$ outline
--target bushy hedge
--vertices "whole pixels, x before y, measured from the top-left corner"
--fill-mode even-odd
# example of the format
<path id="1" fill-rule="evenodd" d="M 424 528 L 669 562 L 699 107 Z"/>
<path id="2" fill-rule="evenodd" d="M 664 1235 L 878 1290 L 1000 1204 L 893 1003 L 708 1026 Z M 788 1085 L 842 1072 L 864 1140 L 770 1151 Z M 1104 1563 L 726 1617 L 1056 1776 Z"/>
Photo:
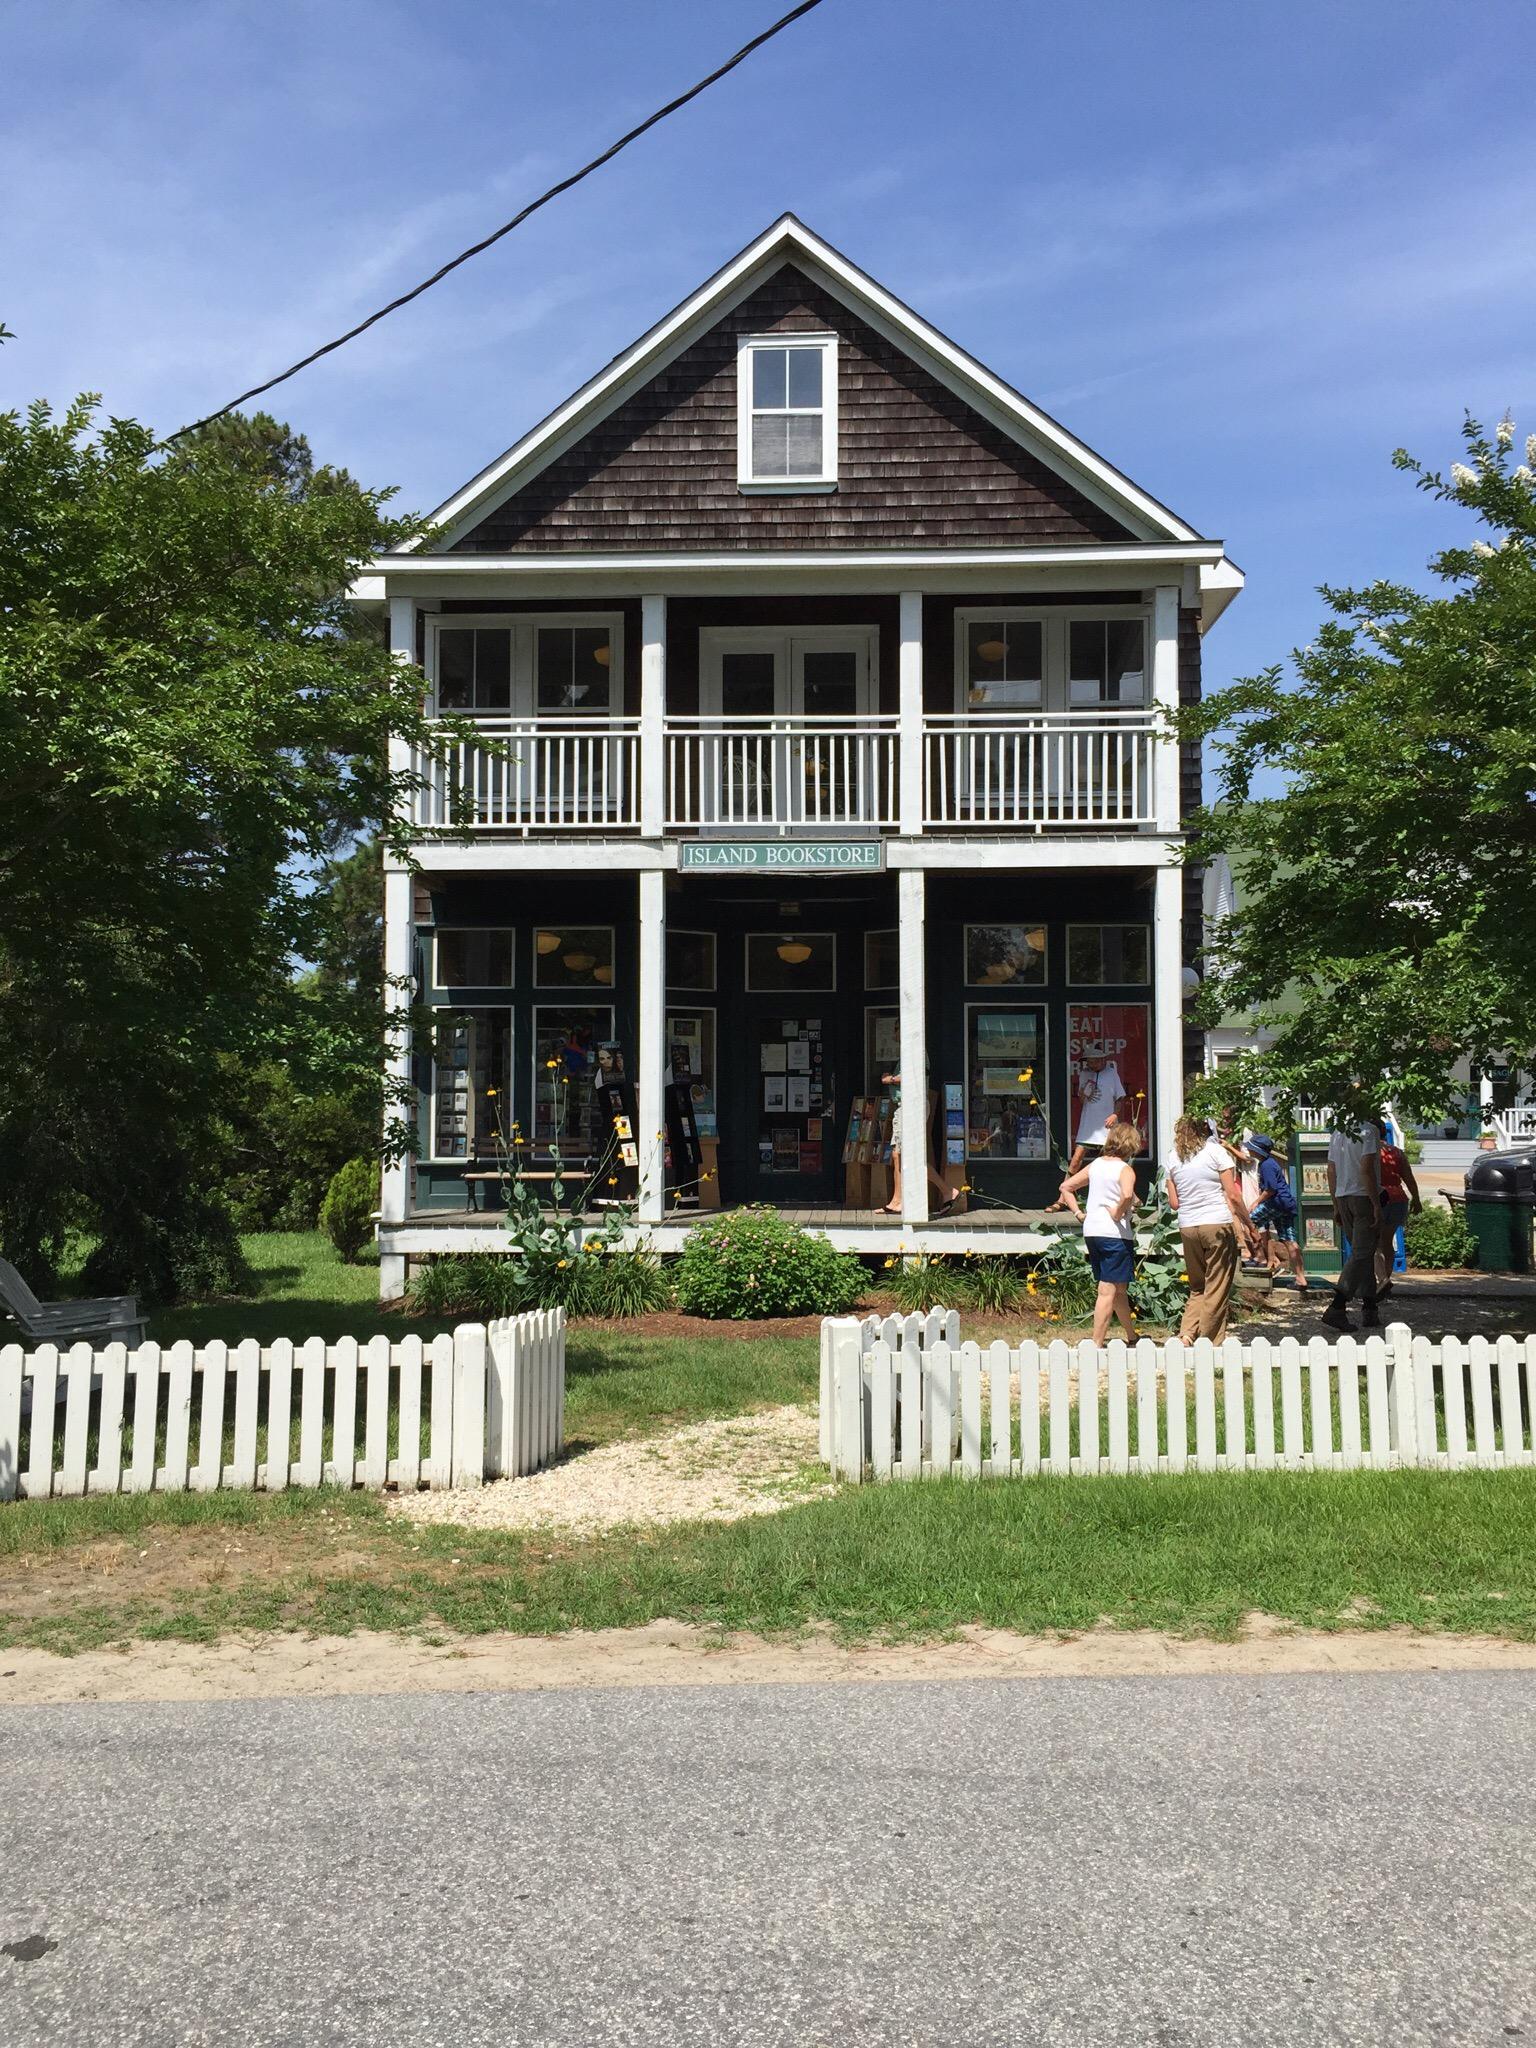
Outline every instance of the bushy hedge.
<path id="1" fill-rule="evenodd" d="M 1406 1254 L 1410 1266 L 1440 1271 L 1477 1265 L 1477 1244 L 1460 1215 L 1448 1208 L 1435 1204 L 1425 1207 L 1419 1215 L 1409 1217 L 1404 1227 Z"/>
<path id="2" fill-rule="evenodd" d="M 434 1259 L 413 1280 L 409 1300 L 416 1313 L 487 1320 L 538 1308 L 566 1307 L 569 1314 L 624 1318 L 667 1309 L 673 1304 L 669 1276 L 655 1255 L 644 1249 L 605 1249 L 595 1245 L 559 1267 L 532 1270 L 516 1256 L 491 1253 L 453 1254 Z"/>
<path id="3" fill-rule="evenodd" d="M 378 1204 L 380 1172 L 377 1162 L 359 1157 L 348 1161 L 331 1179 L 320 1208 L 319 1222 L 345 1263 L 353 1265 L 373 1234 L 372 1218 Z"/>
<path id="4" fill-rule="evenodd" d="M 677 1268 L 677 1305 L 687 1313 L 717 1319 L 744 1319 L 845 1314 L 856 1304 L 869 1282 L 858 1258 L 837 1252 L 823 1238 L 789 1225 L 775 1209 L 748 1207 L 726 1214 L 717 1221 L 691 1229 Z"/>

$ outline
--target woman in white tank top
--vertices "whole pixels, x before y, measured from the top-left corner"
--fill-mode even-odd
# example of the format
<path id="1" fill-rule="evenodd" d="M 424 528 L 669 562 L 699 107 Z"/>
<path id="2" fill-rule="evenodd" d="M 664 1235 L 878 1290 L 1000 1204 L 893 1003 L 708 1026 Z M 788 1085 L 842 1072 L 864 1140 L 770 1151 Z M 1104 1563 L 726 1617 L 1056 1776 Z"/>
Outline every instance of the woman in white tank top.
<path id="1" fill-rule="evenodd" d="M 1117 1315 L 1128 1339 L 1136 1336 L 1128 1289 L 1134 1276 L 1134 1238 L 1131 1220 L 1138 1198 L 1132 1160 L 1141 1152 L 1142 1138 L 1136 1126 L 1119 1121 L 1108 1129 L 1103 1155 L 1061 1182 L 1060 1199 L 1074 1214 L 1082 1214 L 1085 1249 L 1098 1286 L 1093 1323 L 1094 1342 L 1106 1343 L 1112 1322 Z M 1086 1210 L 1079 1208 L 1075 1191 L 1086 1187 Z"/>

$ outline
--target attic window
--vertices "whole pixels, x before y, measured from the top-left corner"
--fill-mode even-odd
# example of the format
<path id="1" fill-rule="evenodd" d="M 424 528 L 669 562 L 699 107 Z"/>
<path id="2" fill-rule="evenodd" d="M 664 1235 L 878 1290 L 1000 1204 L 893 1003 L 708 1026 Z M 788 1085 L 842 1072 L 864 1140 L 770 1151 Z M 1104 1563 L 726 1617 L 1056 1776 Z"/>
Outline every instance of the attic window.
<path id="1" fill-rule="evenodd" d="M 834 488 L 837 478 L 837 365 L 835 336 L 745 337 L 738 353 L 739 484 L 743 490 L 772 493 Z"/>

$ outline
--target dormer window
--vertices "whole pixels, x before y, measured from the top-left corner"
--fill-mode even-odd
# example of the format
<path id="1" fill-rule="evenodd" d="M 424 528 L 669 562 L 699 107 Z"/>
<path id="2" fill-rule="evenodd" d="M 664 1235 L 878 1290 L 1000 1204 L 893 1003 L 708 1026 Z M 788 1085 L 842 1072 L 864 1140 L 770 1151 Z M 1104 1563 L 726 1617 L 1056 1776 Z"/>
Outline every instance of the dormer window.
<path id="1" fill-rule="evenodd" d="M 738 366 L 739 485 L 744 491 L 785 492 L 834 489 L 837 478 L 837 368 L 835 336 L 798 336 L 746 337 L 739 346 Z"/>

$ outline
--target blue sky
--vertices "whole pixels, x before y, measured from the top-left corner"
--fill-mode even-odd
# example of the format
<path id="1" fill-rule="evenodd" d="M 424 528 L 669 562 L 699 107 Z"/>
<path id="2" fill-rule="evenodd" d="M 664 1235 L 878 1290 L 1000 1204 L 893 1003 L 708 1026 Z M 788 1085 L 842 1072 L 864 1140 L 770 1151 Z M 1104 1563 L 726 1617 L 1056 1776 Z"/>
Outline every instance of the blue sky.
<path id="1" fill-rule="evenodd" d="M 1288 0 L 1284 6 L 1106 0 L 1065 10 L 979 0 L 832 0 L 700 102 L 416 305 L 274 396 L 318 452 L 421 510 L 439 501 L 787 207 L 1200 528 L 1225 538 L 1250 586 L 1206 646 L 1209 681 L 1254 670 L 1312 634 L 1318 582 L 1415 575 L 1452 526 L 1389 467 L 1397 444 L 1448 463 L 1463 407 L 1536 429 L 1536 123 L 1527 89 L 1536 59 L 1536 10 L 1528 0 Z M 0 156 L 0 316 L 18 337 L 0 352 L 0 405 L 97 388 L 109 407 L 169 431 L 301 354 L 432 268 L 767 24 L 775 0 L 558 0 L 86 5 L 0 5 L 8 93 Z"/>

